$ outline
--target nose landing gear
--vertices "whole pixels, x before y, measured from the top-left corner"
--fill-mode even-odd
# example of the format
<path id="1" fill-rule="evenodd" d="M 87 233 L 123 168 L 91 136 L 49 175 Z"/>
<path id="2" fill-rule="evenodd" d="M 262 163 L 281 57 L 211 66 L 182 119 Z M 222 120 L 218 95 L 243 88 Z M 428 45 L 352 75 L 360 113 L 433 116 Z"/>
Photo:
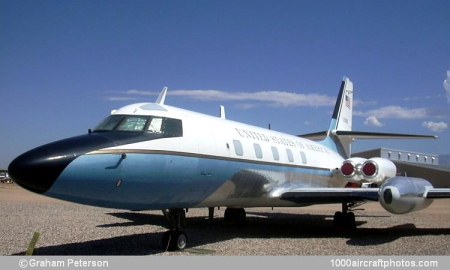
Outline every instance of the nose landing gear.
<path id="1" fill-rule="evenodd" d="M 187 244 L 187 236 L 183 229 L 186 223 L 185 218 L 186 220 L 185 209 L 170 209 L 168 210 L 163 210 L 163 213 L 169 222 L 170 230 L 164 233 L 162 240 L 162 245 L 166 251 L 180 251 L 186 248 Z"/>

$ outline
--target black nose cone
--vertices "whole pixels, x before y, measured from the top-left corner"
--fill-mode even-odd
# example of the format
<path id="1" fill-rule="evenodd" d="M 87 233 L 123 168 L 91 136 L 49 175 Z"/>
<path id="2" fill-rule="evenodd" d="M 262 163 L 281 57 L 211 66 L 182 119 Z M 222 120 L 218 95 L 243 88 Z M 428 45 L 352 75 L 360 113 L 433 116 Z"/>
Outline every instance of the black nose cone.
<path id="1" fill-rule="evenodd" d="M 38 193 L 45 193 L 53 184 L 66 167 L 75 159 L 79 156 L 91 151 L 104 147 L 112 146 L 112 142 L 103 136 L 92 134 L 88 135 L 83 135 L 55 142 L 42 146 L 38 147 L 23 154 L 18 157 L 11 162 L 8 169 L 8 173 L 15 182 L 21 186 L 31 191 Z"/>
<path id="2" fill-rule="evenodd" d="M 8 173 L 15 182 L 21 186 L 31 191 L 38 193 L 44 193 L 50 188 L 60 174 L 75 157 L 73 155 L 60 153 L 60 154 L 50 152 L 52 149 L 47 146 L 43 146 L 34 149 L 23 154 L 18 157 L 11 162 L 8 168 Z"/>
<path id="3" fill-rule="evenodd" d="M 74 137 L 62 140 L 38 147 L 23 154 L 18 157 L 11 162 L 8 169 L 8 173 L 15 182 L 21 186 L 31 191 L 38 193 L 45 193 L 53 184 L 68 165 L 79 156 L 99 149 L 126 144 L 144 141 L 151 139 L 148 135 L 131 132 L 116 132 L 94 133 Z"/>

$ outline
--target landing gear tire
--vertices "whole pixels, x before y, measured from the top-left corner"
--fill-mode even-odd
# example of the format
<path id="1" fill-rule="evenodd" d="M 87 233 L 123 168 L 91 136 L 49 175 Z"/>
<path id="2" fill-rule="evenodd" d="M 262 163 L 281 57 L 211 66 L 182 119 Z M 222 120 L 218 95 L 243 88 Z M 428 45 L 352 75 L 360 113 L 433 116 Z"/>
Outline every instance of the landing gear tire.
<path id="1" fill-rule="evenodd" d="M 165 249 L 169 251 L 180 251 L 185 249 L 187 245 L 187 236 L 185 232 L 181 231 L 168 231 L 164 233 L 162 240 L 162 244 Z"/>
<path id="2" fill-rule="evenodd" d="M 356 223 L 355 216 L 353 212 L 349 212 L 345 213 L 339 211 L 334 214 L 333 224 L 336 229 L 351 231 L 357 230 L 356 229 Z"/>
<path id="3" fill-rule="evenodd" d="M 333 226 L 336 227 L 340 227 L 340 226 L 343 222 L 343 213 L 339 211 L 337 212 L 335 212 L 333 220 Z"/>
<path id="4" fill-rule="evenodd" d="M 343 212 L 339 211 L 334 214 L 333 224 L 336 229 L 341 230 L 348 232 L 352 232 L 356 231 L 356 223 L 355 216 L 353 212 L 349 211 L 351 204 L 347 203 L 342 203 L 342 211 Z"/>
<path id="5" fill-rule="evenodd" d="M 171 243 L 174 250 L 182 250 L 186 248 L 187 244 L 187 237 L 186 233 L 182 232 L 176 232 L 174 235 L 172 243 Z"/>
<path id="6" fill-rule="evenodd" d="M 224 220 L 226 224 L 233 225 L 242 225 L 246 224 L 246 212 L 244 208 L 227 208 L 225 211 L 224 216 Z"/>
<path id="7" fill-rule="evenodd" d="M 355 214 L 352 212 L 348 212 L 347 215 L 347 222 L 348 226 L 352 228 L 352 229 L 356 229 L 356 223 Z"/>

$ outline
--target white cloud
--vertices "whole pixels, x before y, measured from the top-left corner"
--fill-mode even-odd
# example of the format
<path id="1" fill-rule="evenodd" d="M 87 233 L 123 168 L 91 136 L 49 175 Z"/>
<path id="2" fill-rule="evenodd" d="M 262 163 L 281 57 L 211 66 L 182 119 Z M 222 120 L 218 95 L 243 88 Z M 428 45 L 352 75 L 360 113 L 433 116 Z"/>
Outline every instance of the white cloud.
<path id="1" fill-rule="evenodd" d="M 443 85 L 444 88 L 446 92 L 447 100 L 450 104 L 450 70 L 447 70 L 447 78 L 444 80 Z"/>
<path id="2" fill-rule="evenodd" d="M 159 93 L 158 92 L 146 91 L 141 90 L 137 90 L 131 89 L 133 90 L 129 90 L 125 92 L 127 95 L 131 95 L 148 96 L 158 96 Z"/>
<path id="3" fill-rule="evenodd" d="M 247 92 L 229 92 L 218 90 L 173 90 L 168 92 L 168 96 L 179 96 L 197 100 L 210 101 L 224 101 L 257 102 L 265 103 L 269 105 L 283 107 L 291 107 L 306 106 L 310 107 L 333 106 L 335 102 L 335 98 L 329 96 L 317 94 L 301 94 L 283 91 L 269 91 Z M 126 91 L 126 95 L 152 96 L 156 96 L 156 92 L 137 90 L 130 90 Z"/>
<path id="4" fill-rule="evenodd" d="M 365 112 L 358 111 L 354 111 L 354 115 L 360 116 L 371 117 L 375 117 L 378 119 L 422 119 L 429 116 L 428 110 L 425 108 L 420 108 L 410 109 L 398 106 L 387 106 Z"/>
<path id="5" fill-rule="evenodd" d="M 233 107 L 238 108 L 243 110 L 247 110 L 252 109 L 258 107 L 258 105 L 257 104 L 247 103 L 240 103 L 238 104 L 237 104 Z"/>
<path id="6" fill-rule="evenodd" d="M 416 96 L 412 96 L 403 98 L 403 101 L 407 101 L 405 102 L 412 101 L 419 101 L 426 100 L 437 99 L 441 99 L 442 97 L 441 93 L 436 95 L 430 95 Z"/>
<path id="7" fill-rule="evenodd" d="M 431 122 L 423 122 L 422 126 L 434 132 L 441 132 L 448 128 L 448 127 L 447 123 L 443 122 L 433 122 L 429 121 Z"/>
<path id="8" fill-rule="evenodd" d="M 367 117 L 364 123 L 366 125 L 370 126 L 381 127 L 385 125 L 379 121 L 375 116 L 371 116 Z"/>
<path id="9" fill-rule="evenodd" d="M 129 101 L 136 100 L 138 99 L 134 97 L 130 97 L 116 96 L 110 96 L 112 97 L 107 97 L 106 100 L 111 101 Z"/>

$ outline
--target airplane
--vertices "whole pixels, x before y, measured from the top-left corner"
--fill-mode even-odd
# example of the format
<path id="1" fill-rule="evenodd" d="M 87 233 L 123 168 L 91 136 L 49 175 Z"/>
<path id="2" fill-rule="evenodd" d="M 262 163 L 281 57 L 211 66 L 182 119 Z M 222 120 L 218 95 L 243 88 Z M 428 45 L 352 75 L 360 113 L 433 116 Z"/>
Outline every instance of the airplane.
<path id="1" fill-rule="evenodd" d="M 344 77 L 341 85 L 329 128 L 326 132 L 297 136 L 245 124 L 227 119 L 222 106 L 219 116 L 211 116 L 166 105 L 167 86 L 162 90 L 155 103 L 142 103 L 132 104 L 113 111 L 97 127 L 86 134 L 57 141 L 33 149 L 15 158 L 10 164 L 8 170 L 11 177 L 17 184 L 33 192 L 54 198 L 87 205 L 136 211 L 147 210 L 162 210 L 171 227 L 162 237 L 163 246 L 168 250 L 181 250 L 187 247 L 187 236 L 184 230 L 187 208 L 209 208 L 210 216 L 215 207 L 226 207 L 223 220 L 240 224 L 244 223 L 246 218 L 245 208 L 258 207 L 301 207 L 315 204 L 334 203 L 341 204 L 343 210 L 335 212 L 333 222 L 335 226 L 352 230 L 356 228 L 355 216 L 351 208 L 360 202 L 377 201 L 390 213 L 403 214 L 429 207 L 433 199 L 450 198 L 450 189 L 436 189 L 425 179 L 397 176 L 396 166 L 390 160 L 376 157 L 367 159 L 350 156 L 350 145 L 355 139 L 390 138 L 428 139 L 436 136 L 362 132 L 352 131 L 353 85 L 349 78 Z M 310 140 L 324 134 L 324 139 L 318 141 Z"/>
<path id="2" fill-rule="evenodd" d="M 2 171 L 4 172 L 0 172 L 0 182 L 3 183 L 12 183 L 12 180 L 11 180 L 7 171 Z"/>

